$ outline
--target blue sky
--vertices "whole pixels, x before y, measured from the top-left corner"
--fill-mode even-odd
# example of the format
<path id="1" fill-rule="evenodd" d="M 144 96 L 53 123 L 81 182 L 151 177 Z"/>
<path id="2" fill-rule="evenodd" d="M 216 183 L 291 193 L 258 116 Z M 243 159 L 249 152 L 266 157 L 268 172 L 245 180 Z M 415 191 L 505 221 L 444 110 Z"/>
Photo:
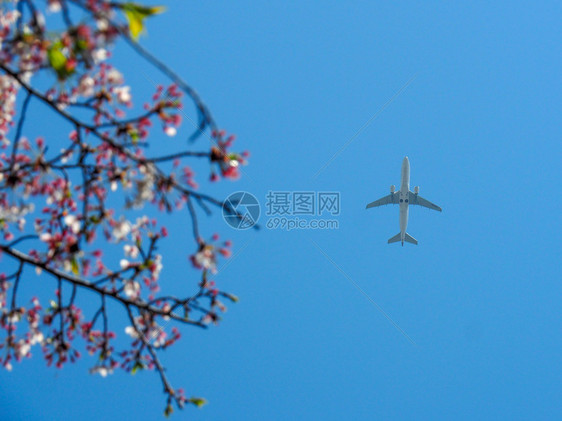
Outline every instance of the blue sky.
<path id="1" fill-rule="evenodd" d="M 342 209 L 337 230 L 268 230 L 236 232 L 224 224 L 219 214 L 201 222 L 203 231 L 234 239 L 234 251 L 245 248 L 216 278 L 219 285 L 242 299 L 230 307 L 221 326 L 204 331 L 184 328 L 182 340 L 163 355 L 172 383 L 209 400 L 209 406 L 173 414 L 178 419 L 206 420 L 367 419 L 556 419 L 562 416 L 560 246 L 562 200 L 556 190 L 560 175 L 561 28 L 559 2 L 440 2 L 430 6 L 421 2 L 213 2 L 168 2 L 168 12 L 149 21 L 144 45 L 169 63 L 201 93 L 221 126 L 238 135 L 237 146 L 253 153 L 241 181 L 210 186 L 218 198 L 242 189 L 253 193 L 264 204 L 267 191 L 340 191 Z M 47 369 L 37 349 L 34 358 L 0 374 L 0 400 L 6 419 L 67 420 L 159 419 L 164 399 L 157 375 L 149 372 L 131 376 L 119 372 L 108 378 L 87 375 L 90 359 L 61 370 Z M 390 184 L 399 184 L 401 160 L 407 154 L 411 162 L 411 186 L 421 185 L 420 194 L 443 207 L 443 213 L 411 208 L 408 232 L 420 241 L 418 246 L 385 243 L 399 231 L 397 208 L 364 209 L 365 204 L 388 193 Z M 193 251 L 177 249 L 190 234 L 189 222 L 183 216 L 164 220 L 174 230 L 167 245 L 161 284 L 191 291 L 195 281 L 185 281 L 185 256 Z M 130 54 L 120 46 L 126 57 L 116 60 L 139 96 L 151 94 L 153 87 L 139 69 L 127 63 Z M 314 174 L 411 79 L 415 79 L 314 179 Z M 416 344 L 411 343 L 352 283 L 359 285 Z M 35 124 L 52 124 L 41 115 Z"/>

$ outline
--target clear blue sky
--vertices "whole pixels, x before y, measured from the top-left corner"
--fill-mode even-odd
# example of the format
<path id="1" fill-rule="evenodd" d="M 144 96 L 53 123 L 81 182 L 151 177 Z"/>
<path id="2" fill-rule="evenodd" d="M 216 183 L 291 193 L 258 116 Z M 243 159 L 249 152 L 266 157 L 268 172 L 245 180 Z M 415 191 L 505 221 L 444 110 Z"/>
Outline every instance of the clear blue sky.
<path id="1" fill-rule="evenodd" d="M 174 384 L 210 401 L 206 407 L 173 414 L 176 419 L 205 420 L 482 419 L 562 419 L 560 232 L 561 84 L 561 6 L 559 2 L 443 2 L 429 6 L 421 2 L 291 2 L 209 1 L 205 2 L 168 2 L 168 12 L 148 22 L 149 36 L 141 42 L 171 64 L 202 94 L 221 126 L 238 135 L 238 146 L 253 153 L 241 182 L 212 185 L 219 198 L 239 189 L 252 192 L 263 202 L 268 190 L 325 190 L 342 192 L 342 211 L 339 230 L 235 232 L 225 225 L 218 214 L 201 224 L 208 234 L 218 224 L 220 234 L 234 240 L 234 251 L 249 244 L 216 279 L 223 288 L 240 296 L 240 303 L 230 306 L 222 325 L 207 331 L 184 328 L 182 340 L 163 356 Z M 0 402 L 4 419 L 65 420 L 155 420 L 162 414 L 164 399 L 157 374 L 146 372 L 132 376 L 119 372 L 108 378 L 87 375 L 91 360 L 86 359 L 61 371 L 46 368 L 37 348 L 33 359 L 0 374 Z M 409 155 L 412 185 L 421 185 L 421 195 L 443 207 L 443 213 L 411 208 L 408 232 L 420 241 L 418 246 L 385 243 L 398 232 L 398 209 L 390 207 L 366 211 L 365 204 L 388 193 L 390 184 L 399 184 L 401 159 Z M 173 229 L 161 281 L 181 289 L 184 282 L 186 255 L 193 251 L 173 247 L 190 234 L 188 222 L 183 216 L 167 223 Z M 315 180 L 311 177 L 415 74 L 416 78 Z M 413 339 L 415 346 L 314 246 L 313 241 Z M 135 67 L 122 66 L 138 97 L 154 88 Z"/>

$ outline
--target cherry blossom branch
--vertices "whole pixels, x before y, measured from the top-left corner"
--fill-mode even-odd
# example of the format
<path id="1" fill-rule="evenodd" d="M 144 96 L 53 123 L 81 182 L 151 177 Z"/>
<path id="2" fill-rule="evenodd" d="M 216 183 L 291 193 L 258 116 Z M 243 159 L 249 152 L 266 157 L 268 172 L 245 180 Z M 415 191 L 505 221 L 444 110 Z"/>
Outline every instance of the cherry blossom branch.
<path id="1" fill-rule="evenodd" d="M 83 279 L 66 273 L 56 269 L 51 268 L 44 262 L 39 261 L 15 249 L 0 245 L 0 250 L 5 253 L 13 257 L 23 264 L 29 264 L 42 270 L 52 275 L 57 278 L 90 290 L 95 292 L 103 296 L 107 296 L 117 301 L 126 306 L 132 306 L 160 316 L 165 316 L 182 323 L 204 328 L 208 328 L 205 324 L 182 317 L 175 314 L 171 310 L 165 311 L 160 308 L 152 306 L 145 302 L 125 298 L 119 295 L 116 291 L 107 290 L 96 285 L 96 283 L 90 282 Z"/>
<path id="2" fill-rule="evenodd" d="M 247 154 L 230 152 L 234 137 L 218 129 L 209 110 L 197 93 L 173 71 L 129 35 L 130 27 L 113 20 L 113 13 L 133 7 L 144 14 L 142 6 L 131 3 L 115 3 L 99 0 L 48 0 L 52 12 L 62 12 L 63 30 L 47 31 L 45 19 L 33 0 L 6 3 L 0 13 L 0 253 L 15 261 L 17 271 L 7 274 L 0 270 L 0 328 L 7 332 L 6 339 L 0 346 L 6 352 L 0 363 L 11 370 L 11 362 L 29 356 L 32 345 L 40 344 L 47 364 L 61 368 L 67 361 L 74 362 L 81 354 L 72 346 L 76 334 L 84 339 L 88 353 L 100 355 L 91 372 L 105 376 L 118 367 L 131 372 L 146 368 L 158 369 L 167 399 L 166 415 L 171 412 L 173 401 L 179 407 L 191 402 L 199 407 L 205 401 L 199 398 L 185 399 L 183 392 L 172 388 L 157 353 L 173 344 L 181 336 L 174 326 L 169 333 L 164 327 L 169 320 L 203 328 L 220 320 L 219 312 L 226 310 L 221 298 L 236 302 L 235 296 L 219 290 L 209 276 L 217 272 L 217 259 L 230 256 L 230 241 L 219 243 L 217 234 L 205 241 L 199 227 L 198 208 L 210 215 L 212 207 L 228 207 L 232 213 L 242 217 L 231 205 L 199 191 L 193 172 L 185 162 L 190 159 L 209 159 L 211 182 L 222 178 L 237 179 L 240 175 L 238 166 L 246 163 Z M 158 294 L 162 256 L 157 253 L 157 242 L 167 236 L 167 229 L 145 215 L 132 222 L 128 218 L 149 202 L 170 213 L 185 206 L 190 216 L 196 251 L 188 257 L 192 265 L 202 273 L 197 292 L 184 298 Z M 109 55 L 106 46 L 121 38 L 142 58 L 174 83 L 167 88 L 159 86 L 144 111 L 126 119 L 123 108 L 132 106 L 130 90 L 120 72 L 105 62 Z M 153 121 L 160 122 L 166 136 L 174 136 L 181 121 L 182 91 L 194 101 L 199 117 L 199 129 L 192 138 L 209 128 L 212 141 L 207 151 L 187 150 L 153 156 L 144 155 Z M 72 126 L 68 142 L 59 153 L 47 156 L 48 146 L 42 136 L 33 141 L 24 135 L 24 124 L 32 98 Z M 17 294 L 26 266 L 56 279 L 55 297 L 45 309 L 35 296 L 28 307 Z M 124 332 L 133 339 L 131 347 L 118 353 L 112 344 L 116 335 L 109 328 L 108 303 L 113 301 L 125 307 L 131 323 Z M 75 302 L 78 290 L 98 295 L 101 303 L 91 318 L 85 317 Z M 105 240 L 109 248 L 122 247 L 125 257 L 119 261 L 120 269 L 110 270 L 98 244 Z M 31 76 L 39 73 L 57 79 L 45 93 L 31 83 Z M 124 193 L 124 210 L 120 213 L 107 197 L 121 187 Z M 18 114 L 15 109 L 18 92 L 26 95 Z M 86 18 L 75 22 L 72 15 L 80 9 L 86 12 Z M 15 138 L 6 134 L 16 123 Z M 27 219 L 32 220 L 33 228 L 25 228 Z M 25 322 L 28 329 L 21 335 L 21 327 Z M 11 143 L 11 154 L 3 152 Z M 11 303 L 5 304 L 11 291 Z"/>
<path id="3" fill-rule="evenodd" d="M 169 78 L 173 82 L 177 85 L 193 100 L 200 115 L 200 121 L 198 129 L 189 139 L 194 139 L 204 132 L 205 128 L 208 126 L 213 130 L 217 130 L 216 124 L 209 109 L 204 103 L 198 93 L 190 86 L 176 73 L 137 42 L 133 40 L 125 29 L 107 16 L 103 16 L 119 33 L 128 45 L 155 67 Z M 92 11 L 89 7 L 79 0 L 67 0 L 75 5 L 85 11 L 91 14 L 95 17 L 96 13 Z M 122 8 L 122 3 L 113 2 L 109 4 L 113 7 Z"/>
<path id="4" fill-rule="evenodd" d="M 70 12 L 66 0 L 61 0 L 60 3 L 61 5 L 63 18 L 67 28 L 74 26 L 70 17 Z"/>
<path id="5" fill-rule="evenodd" d="M 60 115 L 77 127 L 80 127 L 96 136 L 100 140 L 109 144 L 114 148 L 138 164 L 144 164 L 148 162 L 159 162 L 171 159 L 169 157 L 149 159 L 145 158 L 140 158 L 136 156 L 131 152 L 105 134 L 100 133 L 96 127 L 80 121 L 71 115 L 62 110 L 51 100 L 24 82 L 17 74 L 2 63 L 0 63 L 0 69 L 12 77 L 31 95 L 35 96 L 54 110 Z M 210 196 L 190 190 L 175 183 L 172 187 L 182 193 L 211 203 L 221 208 L 226 205 L 232 214 L 236 214 L 240 218 L 244 217 L 238 211 L 231 206 L 229 202 L 216 200 Z M 209 156 L 211 154 L 191 152 L 183 152 L 181 156 L 195 156 L 200 157 Z M 256 229 L 259 227 L 256 225 Z"/>
<path id="6" fill-rule="evenodd" d="M 28 92 L 28 96 L 32 95 L 51 107 L 52 109 L 77 127 L 85 130 L 91 133 L 102 141 L 107 143 L 132 160 L 140 164 L 160 162 L 186 156 L 205 157 L 210 157 L 212 154 L 186 151 L 174 155 L 150 159 L 138 157 L 108 136 L 99 132 L 97 127 L 80 121 L 71 115 L 62 110 L 51 100 L 27 84 L 14 72 L 2 63 L 0 63 L 0 69 L 12 77 Z M 178 184 L 174 183 L 171 187 L 186 195 L 188 197 L 192 196 L 198 200 L 203 200 L 211 203 L 216 206 L 221 208 L 225 206 L 228 207 L 231 214 L 236 214 L 241 220 L 243 216 L 227 202 L 217 200 L 210 196 L 186 188 Z M 194 216 L 194 211 L 191 207 L 190 212 Z M 161 171 L 157 169 L 161 177 L 162 175 Z M 258 229 L 257 224 L 254 228 Z"/>
<path id="7" fill-rule="evenodd" d="M 15 163 L 15 157 L 24 122 L 27 110 L 32 94 L 28 92 L 24 100 L 20 114 L 20 116 L 17 127 L 12 150 L 12 159 L 10 171 L 13 167 L 13 163 Z"/>
<path id="8" fill-rule="evenodd" d="M 164 393 L 168 395 L 166 411 L 171 411 L 171 402 L 173 398 L 181 409 L 182 409 L 186 401 L 185 397 L 181 394 L 176 394 L 176 393 L 170 384 L 165 374 L 165 370 L 155 352 L 154 348 L 146 337 L 146 332 L 141 330 L 137 324 L 131 310 L 130 306 L 126 306 L 129 319 L 134 330 L 137 336 L 141 341 L 143 345 L 147 350 L 150 355 L 152 363 L 154 364 L 159 374 L 164 389 Z"/>

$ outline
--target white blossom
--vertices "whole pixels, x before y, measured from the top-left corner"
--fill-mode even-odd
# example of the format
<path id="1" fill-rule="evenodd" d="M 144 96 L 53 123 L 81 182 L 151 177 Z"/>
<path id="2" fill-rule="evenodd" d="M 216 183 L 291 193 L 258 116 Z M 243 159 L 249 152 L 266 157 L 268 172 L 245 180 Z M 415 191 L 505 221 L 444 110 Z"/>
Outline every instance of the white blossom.
<path id="1" fill-rule="evenodd" d="M 177 132 L 176 128 L 172 126 L 169 126 L 165 128 L 165 133 L 170 137 L 174 137 L 177 133 Z"/>
<path id="2" fill-rule="evenodd" d="M 56 202 L 60 202 L 64 196 L 64 191 L 61 189 L 54 189 L 52 193 L 47 197 L 46 202 L 49 206 L 50 205 Z"/>
<path id="3" fill-rule="evenodd" d="M 102 18 L 98 18 L 97 20 L 96 18 L 96 24 L 97 28 L 101 31 L 103 31 L 107 30 L 109 25 L 107 19 Z"/>
<path id="4" fill-rule="evenodd" d="M 134 181 L 136 187 L 135 196 L 132 201 L 133 202 L 128 203 L 128 207 L 132 207 L 138 209 L 142 207 L 146 201 L 151 201 L 154 197 L 154 188 L 155 180 L 154 171 L 153 167 L 147 167 L 143 166 L 141 169 L 141 173 L 143 173 L 144 177 L 140 179 Z"/>
<path id="5" fill-rule="evenodd" d="M 94 90 L 95 82 L 93 78 L 89 76 L 86 76 L 82 77 L 78 86 L 78 93 L 84 97 L 90 97 L 94 94 Z"/>
<path id="6" fill-rule="evenodd" d="M 125 255 L 130 257 L 134 259 L 137 257 L 138 257 L 139 251 L 138 247 L 137 247 L 134 245 L 125 245 L 124 247 L 124 251 Z"/>
<path id="7" fill-rule="evenodd" d="M 0 10 L 0 26 L 10 26 L 14 24 L 17 20 L 20 15 L 20 12 L 16 10 L 5 12 L 2 10 Z"/>
<path id="8" fill-rule="evenodd" d="M 16 312 L 14 312 L 6 318 L 9 323 L 16 323 L 20 321 L 21 317 L 20 313 Z"/>
<path id="9" fill-rule="evenodd" d="M 117 87 L 114 89 L 114 93 L 116 94 L 118 102 L 122 104 L 128 104 L 131 100 L 130 86 L 122 86 L 121 87 Z"/>
<path id="10" fill-rule="evenodd" d="M 44 337 L 43 333 L 39 331 L 35 331 L 31 337 L 30 340 L 30 342 L 32 345 L 38 343 L 42 343 L 44 339 Z"/>
<path id="11" fill-rule="evenodd" d="M 122 84 L 124 80 L 122 75 L 119 71 L 114 68 L 112 68 L 107 74 L 107 78 L 108 82 L 114 85 L 120 85 Z"/>
<path id="12" fill-rule="evenodd" d="M 63 155 L 60 162 L 64 164 L 68 162 L 69 158 L 70 158 L 74 155 L 73 154 L 72 150 L 62 148 L 60 151 Z"/>
<path id="13" fill-rule="evenodd" d="M 165 344 L 167 335 L 163 329 L 159 326 L 158 326 L 152 331 L 151 338 L 155 338 L 153 345 L 156 348 L 158 348 Z"/>
<path id="14" fill-rule="evenodd" d="M 50 233 L 44 232 L 39 237 L 40 241 L 47 242 L 49 242 L 51 240 L 52 236 Z"/>
<path id="15" fill-rule="evenodd" d="M 136 330 L 135 330 L 133 326 L 127 326 L 125 329 L 125 333 L 135 339 L 139 338 L 138 337 L 138 334 Z"/>
<path id="16" fill-rule="evenodd" d="M 56 13 L 60 11 L 61 9 L 61 2 L 60 4 L 59 0 L 50 0 L 48 4 L 48 11 L 52 13 Z"/>
<path id="17" fill-rule="evenodd" d="M 127 220 L 123 218 L 118 222 L 116 223 L 113 229 L 113 235 L 116 240 L 119 241 L 123 239 L 130 233 L 132 228 L 131 223 Z"/>
<path id="18" fill-rule="evenodd" d="M 28 343 L 23 340 L 20 340 L 17 345 L 15 349 L 16 355 L 21 358 L 21 357 L 25 357 L 29 352 L 31 348 L 31 347 Z"/>
<path id="19" fill-rule="evenodd" d="M 0 78 L 0 145 L 9 145 L 10 141 L 5 137 L 12 122 L 15 111 L 15 107 L 16 97 L 19 85 L 11 76 L 3 75 Z M 0 24 L 2 21 L 2 13 L 0 10 Z M 2 38 L 0 38 L 0 43 L 1 45 Z"/>
<path id="20" fill-rule="evenodd" d="M 154 280 L 158 279 L 158 278 L 163 267 L 162 262 L 162 256 L 158 253 L 155 257 L 154 261 L 154 265 L 152 269 L 152 279 Z"/>
<path id="21" fill-rule="evenodd" d="M 80 222 L 75 215 L 67 215 L 64 219 L 65 224 L 70 228 L 72 232 L 76 234 L 80 232 Z"/>
<path id="22" fill-rule="evenodd" d="M 211 248 L 210 247 L 206 247 L 200 251 L 195 254 L 194 259 L 194 263 L 199 267 L 210 270 L 213 273 L 217 273 L 216 262 L 216 257 Z"/>
<path id="23" fill-rule="evenodd" d="M 14 205 L 6 207 L 0 206 L 0 220 L 3 220 L 7 222 L 16 222 L 20 223 L 19 220 L 29 213 L 34 210 L 34 206 L 31 202 L 30 204 L 26 204 Z"/>
<path id="24" fill-rule="evenodd" d="M 107 367 L 101 366 L 97 366 L 90 369 L 90 371 L 91 374 L 98 374 L 102 376 L 102 377 L 106 377 L 109 374 L 113 374 L 113 369 Z"/>
<path id="25" fill-rule="evenodd" d="M 129 280 L 130 281 L 125 281 L 124 292 L 127 297 L 132 298 L 138 298 L 140 294 L 140 285 L 138 282 Z"/>
<path id="26" fill-rule="evenodd" d="M 97 48 L 99 49 L 95 49 L 92 53 L 92 56 L 95 63 L 98 64 L 103 61 L 104 61 L 108 58 L 109 54 L 107 50 L 103 48 Z"/>
<path id="27" fill-rule="evenodd" d="M 13 10 L 5 12 L 4 10 L 0 10 L 0 26 L 3 30 L 0 33 L 0 49 L 2 46 L 2 42 L 5 35 L 9 33 L 9 29 L 17 20 L 20 15 L 20 12 L 16 10 Z"/>

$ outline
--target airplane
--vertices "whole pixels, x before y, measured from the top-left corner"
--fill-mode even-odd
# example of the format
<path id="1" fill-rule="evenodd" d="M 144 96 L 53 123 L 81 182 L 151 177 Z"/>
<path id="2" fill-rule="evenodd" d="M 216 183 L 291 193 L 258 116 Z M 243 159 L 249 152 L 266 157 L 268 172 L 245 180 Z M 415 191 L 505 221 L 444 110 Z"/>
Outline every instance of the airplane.
<path id="1" fill-rule="evenodd" d="M 396 235 L 388 240 L 388 244 L 401 241 L 402 245 L 406 242 L 417 245 L 418 241 L 411 236 L 406 231 L 408 221 L 409 205 L 417 205 L 442 212 L 440 207 L 419 196 L 419 186 L 415 187 L 413 192 L 409 190 L 410 186 L 410 164 L 407 156 L 403 159 L 401 171 L 401 186 L 399 191 L 395 191 L 395 186 L 391 185 L 390 190 L 390 194 L 367 205 L 365 209 L 391 204 L 400 204 L 400 232 Z"/>

